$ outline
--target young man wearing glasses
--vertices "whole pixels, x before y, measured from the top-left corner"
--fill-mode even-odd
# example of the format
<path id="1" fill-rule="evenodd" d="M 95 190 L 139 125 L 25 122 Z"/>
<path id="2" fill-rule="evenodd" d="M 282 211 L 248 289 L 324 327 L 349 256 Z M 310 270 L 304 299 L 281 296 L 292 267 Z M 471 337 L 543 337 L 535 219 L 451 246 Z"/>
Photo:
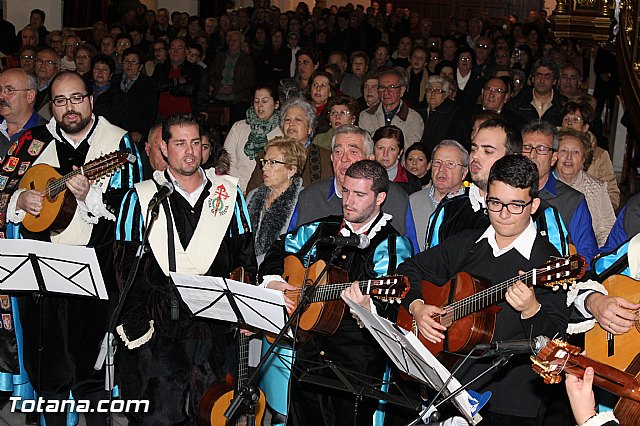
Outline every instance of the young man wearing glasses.
<path id="1" fill-rule="evenodd" d="M 380 103 L 360 113 L 359 120 L 359 126 L 372 134 L 379 128 L 389 125 L 394 125 L 401 129 L 405 137 L 405 148 L 409 148 L 412 144 L 420 141 L 422 137 L 424 128 L 424 123 L 422 118 L 417 112 L 401 100 L 407 90 L 408 80 L 407 74 L 405 70 L 400 68 L 388 68 L 380 72 L 378 80 L 378 92 L 380 96 Z"/>
<path id="2" fill-rule="evenodd" d="M 572 241 L 578 253 L 585 257 L 589 262 L 598 252 L 598 247 L 592 226 L 592 219 L 586 203 L 585 197 L 578 191 L 556 179 L 551 170 L 557 161 L 557 151 L 559 143 L 557 131 L 555 125 L 544 121 L 536 121 L 525 126 L 522 131 L 523 139 L 523 155 L 532 159 L 538 168 L 539 176 L 540 198 L 546 201 L 557 209 L 563 221 L 567 226 Z"/>
<path id="3" fill-rule="evenodd" d="M 424 304 L 419 281 L 426 280 L 436 285 L 442 285 L 461 271 L 484 278 L 494 285 L 539 266 L 559 253 L 537 227 L 532 217 L 540 208 L 541 201 L 538 197 L 538 175 L 536 165 L 528 158 L 518 155 L 508 155 L 497 160 L 490 169 L 483 170 L 487 185 L 484 197 L 489 224 L 481 229 L 470 229 L 451 237 L 437 246 L 417 255 L 399 267 L 398 272 L 408 277 L 411 285 L 409 293 L 402 303 L 413 315 L 420 333 L 430 341 L 436 343 L 446 338 L 446 327 L 430 316 L 446 313 L 441 307 Z M 549 393 L 542 381 L 531 371 L 529 355 L 514 355 L 507 367 L 490 373 L 474 383 L 473 388 L 481 392 L 489 391 L 493 393 L 488 406 L 480 413 L 489 424 L 514 424 L 527 425 L 540 424 L 549 402 Z M 530 287 L 518 279 L 507 291 L 505 299 L 495 303 L 501 308 L 496 317 L 493 341 L 527 339 L 541 335 L 550 336 L 564 336 L 570 312 L 566 305 L 566 297 L 541 287 Z M 464 383 L 486 370 L 495 358 L 470 360 L 456 373 L 456 377 Z M 517 404 L 513 403 L 513 394 L 521 396 Z M 483 141 L 481 150 L 490 150 Z"/>
<path id="4" fill-rule="evenodd" d="M 112 125 L 104 118 L 94 115 L 91 88 L 76 72 L 63 71 L 51 80 L 53 118 L 45 125 L 33 128 L 22 137 L 15 151 L 7 155 L 1 170 L 12 174 L 5 182 L 6 192 L 14 191 L 8 203 L 6 215 L 2 214 L 2 222 L 6 219 L 17 225 L 21 238 L 58 243 L 63 254 L 65 245 L 86 246 L 94 247 L 107 288 L 112 297 L 116 292 L 113 270 L 112 247 L 115 234 L 115 214 L 125 192 L 141 179 L 142 168 L 136 147 L 126 131 Z M 24 363 L 29 379 L 42 398 L 55 401 L 66 400 L 71 390 L 75 399 L 86 399 L 95 402 L 109 397 L 105 391 L 105 372 L 94 368 L 109 320 L 110 304 L 94 299 L 74 299 L 44 296 L 37 301 L 30 295 L 19 299 L 20 315 L 24 336 Z M 15 188 L 29 167 L 38 164 L 49 164 L 65 175 L 94 159 L 117 150 L 129 151 L 136 159 L 111 175 L 91 183 L 83 174 L 77 174 L 66 182 L 68 191 L 76 201 L 75 212 L 69 225 L 61 232 L 32 232 L 21 226 L 26 214 L 39 215 L 46 201 L 41 188 L 27 190 Z M 45 413 L 46 423 L 59 424 L 66 418 L 66 413 Z M 88 425 L 106 419 L 105 413 L 87 413 L 86 417 Z M 34 137 L 30 140 L 26 139 L 27 134 Z M 40 355 L 40 347 L 45 348 Z"/>

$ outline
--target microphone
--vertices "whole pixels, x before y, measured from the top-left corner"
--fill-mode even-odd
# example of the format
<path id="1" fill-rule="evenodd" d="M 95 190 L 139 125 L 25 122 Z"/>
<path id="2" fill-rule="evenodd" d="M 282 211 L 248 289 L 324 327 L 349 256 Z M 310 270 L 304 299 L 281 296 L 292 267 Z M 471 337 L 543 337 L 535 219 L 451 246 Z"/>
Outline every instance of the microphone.
<path id="1" fill-rule="evenodd" d="M 172 194 L 174 190 L 174 185 L 169 182 L 165 182 L 156 193 L 152 198 L 148 205 L 151 210 L 161 203 L 161 202 Z"/>
<path id="2" fill-rule="evenodd" d="M 317 242 L 322 243 L 338 245 L 345 246 L 354 246 L 360 249 L 367 248 L 370 244 L 370 239 L 366 235 L 360 234 L 355 234 L 347 237 L 343 236 L 331 236 L 319 238 Z"/>
<path id="3" fill-rule="evenodd" d="M 550 340 L 548 337 L 541 335 L 531 340 L 527 339 L 519 340 L 515 340 L 499 341 L 487 344 L 481 344 L 476 346 L 476 350 L 484 350 L 487 352 L 481 356 L 489 356 L 507 354 L 536 354 L 545 347 Z"/>

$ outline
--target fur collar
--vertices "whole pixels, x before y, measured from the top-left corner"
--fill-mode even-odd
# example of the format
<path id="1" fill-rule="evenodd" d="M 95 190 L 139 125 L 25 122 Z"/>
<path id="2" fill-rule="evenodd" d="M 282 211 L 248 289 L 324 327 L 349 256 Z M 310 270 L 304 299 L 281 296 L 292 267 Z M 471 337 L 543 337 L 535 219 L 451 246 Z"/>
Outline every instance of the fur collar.
<path id="1" fill-rule="evenodd" d="M 294 178 L 292 183 L 271 205 L 269 209 L 265 208 L 266 201 L 269 195 L 271 190 L 267 187 L 263 185 L 256 190 L 248 205 L 248 210 L 251 222 L 256 230 L 255 235 L 255 251 L 256 255 L 264 254 L 278 238 L 290 217 L 296 204 L 299 192 L 302 190 L 302 178 Z"/>

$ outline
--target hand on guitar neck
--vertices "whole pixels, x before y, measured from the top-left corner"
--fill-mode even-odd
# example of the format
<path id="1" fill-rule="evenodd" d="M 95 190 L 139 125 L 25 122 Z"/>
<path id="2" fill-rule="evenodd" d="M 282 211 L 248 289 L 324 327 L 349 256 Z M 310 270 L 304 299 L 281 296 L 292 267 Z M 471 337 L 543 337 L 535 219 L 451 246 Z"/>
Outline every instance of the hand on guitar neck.
<path id="1" fill-rule="evenodd" d="M 66 182 L 67 187 L 72 193 L 78 201 L 85 202 L 85 201 L 90 189 L 90 183 L 88 179 L 82 174 L 77 174 Z M 78 169 L 78 167 L 72 166 L 74 171 Z"/>
<path id="2" fill-rule="evenodd" d="M 296 287 L 284 281 L 274 280 L 266 283 L 266 288 L 278 290 L 284 292 L 284 298 L 288 313 L 291 314 L 297 305 L 287 296 L 287 291 L 293 291 L 299 289 Z"/>
<path id="3" fill-rule="evenodd" d="M 358 282 L 356 281 L 348 288 L 342 291 L 341 297 L 345 297 L 353 301 L 371 312 L 371 299 L 369 295 L 363 295 Z"/>

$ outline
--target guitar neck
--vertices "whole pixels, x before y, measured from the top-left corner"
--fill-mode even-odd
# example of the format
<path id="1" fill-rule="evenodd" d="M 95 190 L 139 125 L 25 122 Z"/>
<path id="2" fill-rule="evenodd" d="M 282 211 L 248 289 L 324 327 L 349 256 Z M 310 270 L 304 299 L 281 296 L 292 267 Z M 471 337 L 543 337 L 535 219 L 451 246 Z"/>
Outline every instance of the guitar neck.
<path id="1" fill-rule="evenodd" d="M 73 178 L 75 176 L 80 174 L 85 176 L 90 180 L 98 179 L 116 169 L 120 164 L 117 154 L 113 154 L 104 156 L 90 162 L 52 182 L 47 185 L 48 194 L 52 197 L 66 189 L 66 182 Z"/>
<path id="2" fill-rule="evenodd" d="M 588 366 L 594 368 L 594 384 L 616 395 L 636 401 L 640 403 L 640 382 L 637 378 L 630 374 L 610 366 L 581 355 L 570 355 L 568 361 L 564 367 L 564 370 L 578 377 L 583 377 L 585 371 Z"/>
<path id="3" fill-rule="evenodd" d="M 239 332 L 238 343 L 238 373 L 235 387 L 235 391 L 238 392 L 241 388 L 247 384 L 249 375 L 248 372 L 249 344 L 249 337 Z"/>
<path id="4" fill-rule="evenodd" d="M 330 301 L 340 299 L 340 295 L 342 291 L 352 286 L 352 283 L 338 283 L 332 284 L 320 285 L 316 287 L 311 303 Z M 358 284 L 363 295 L 370 295 L 374 286 L 378 286 L 384 284 L 393 278 L 388 278 L 382 279 L 360 281 Z"/>

